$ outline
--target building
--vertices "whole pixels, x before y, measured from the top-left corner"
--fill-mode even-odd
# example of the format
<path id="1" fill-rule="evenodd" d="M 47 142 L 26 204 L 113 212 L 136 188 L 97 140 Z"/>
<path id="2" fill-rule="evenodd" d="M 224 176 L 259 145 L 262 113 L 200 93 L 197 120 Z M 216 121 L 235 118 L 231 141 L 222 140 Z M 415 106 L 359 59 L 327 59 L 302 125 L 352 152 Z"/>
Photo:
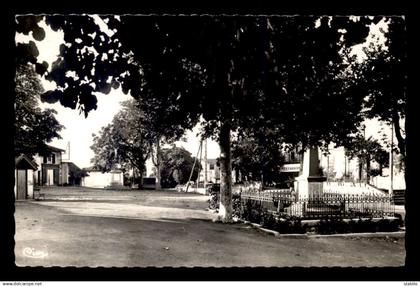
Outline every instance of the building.
<path id="1" fill-rule="evenodd" d="M 206 160 L 202 160 L 201 163 L 202 168 L 200 172 L 199 178 L 199 182 L 215 183 L 219 183 L 220 181 L 220 166 L 218 166 L 217 159 L 208 159 Z"/>
<path id="2" fill-rule="evenodd" d="M 54 186 L 63 185 L 68 183 L 68 173 L 67 168 L 63 170 L 62 165 L 62 154 L 65 150 L 48 145 L 47 146 L 47 151 L 43 154 L 37 154 L 34 156 L 34 160 L 38 167 L 34 174 L 34 180 L 35 184 L 43 186 Z"/>
<path id="3" fill-rule="evenodd" d="M 344 147 L 334 147 L 332 143 L 327 153 L 325 153 L 319 148 L 312 148 L 302 153 L 298 148 L 291 150 L 283 151 L 285 162 L 280 171 L 278 181 L 275 186 L 281 188 L 288 188 L 293 186 L 295 190 L 300 190 L 301 194 L 307 195 L 322 192 L 323 186 L 333 186 L 337 191 L 341 186 L 352 187 L 352 192 L 361 191 L 369 192 L 378 190 L 384 192 L 395 190 L 405 190 L 405 185 L 404 174 L 400 158 L 395 154 L 389 157 L 393 159 L 393 165 L 392 176 L 389 168 L 381 168 L 376 162 L 372 161 L 370 165 L 371 170 L 382 170 L 382 175 L 374 175 L 367 176 L 366 165 L 361 163 L 358 158 L 349 158 Z M 246 181 L 247 177 L 233 169 L 232 176 L 233 182 L 237 182 Z"/>
<path id="4" fill-rule="evenodd" d="M 87 176 L 87 172 L 80 168 L 72 162 L 62 162 L 61 165 L 62 174 L 68 174 L 68 176 L 67 177 L 63 176 L 63 184 L 65 185 L 80 186 L 84 177 Z"/>
<path id="5" fill-rule="evenodd" d="M 85 174 L 83 170 L 73 163 L 63 158 L 63 154 L 65 150 L 55 147 L 47 145 L 47 151 L 43 154 L 39 154 L 39 153 L 34 156 L 34 161 L 37 165 L 37 168 L 34 172 L 34 184 L 41 186 L 53 186 L 76 185 L 80 185 L 81 179 Z"/>
<path id="6" fill-rule="evenodd" d="M 36 171 L 38 167 L 37 164 L 25 155 L 21 155 L 15 159 L 15 184 L 14 188 L 15 198 L 18 200 L 33 198 L 33 188 L 34 184 L 33 175 L 34 171 Z"/>
<path id="7" fill-rule="evenodd" d="M 400 190 L 405 189 L 405 181 L 403 169 L 400 162 L 400 158 L 394 153 L 392 157 L 394 167 L 392 171 L 392 176 L 390 176 L 391 171 L 390 168 L 382 168 L 382 174 L 377 176 L 370 176 L 369 183 L 367 180 L 366 165 L 361 165 L 358 158 L 350 159 L 345 153 L 344 147 L 339 147 L 329 149 L 329 154 L 320 154 L 319 159 L 320 165 L 328 181 L 338 181 L 361 182 L 365 182 L 378 188 L 387 190 L 391 189 L 391 183 L 392 185 L 392 189 L 398 189 Z M 379 165 L 374 162 L 371 162 L 371 169 L 378 169 Z"/>
<path id="8" fill-rule="evenodd" d="M 99 170 L 92 167 L 93 168 L 88 168 L 84 169 L 86 176 L 83 176 L 81 180 L 81 185 L 85 187 L 99 188 L 116 187 L 123 187 L 124 183 L 124 175 L 122 170 L 116 169 L 109 172 L 103 172 Z"/>

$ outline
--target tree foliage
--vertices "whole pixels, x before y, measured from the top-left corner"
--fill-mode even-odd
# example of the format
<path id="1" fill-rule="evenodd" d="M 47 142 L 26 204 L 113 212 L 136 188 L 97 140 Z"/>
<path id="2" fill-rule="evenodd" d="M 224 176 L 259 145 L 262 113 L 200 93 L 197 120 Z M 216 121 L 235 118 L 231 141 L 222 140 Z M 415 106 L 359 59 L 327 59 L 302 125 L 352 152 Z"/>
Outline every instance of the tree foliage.
<path id="1" fill-rule="evenodd" d="M 281 141 L 311 146 L 342 140 L 355 131 L 362 118 L 359 113 L 362 100 L 358 87 L 349 85 L 344 73 L 347 65 L 343 58 L 343 51 L 353 45 L 363 42 L 369 31 L 368 25 L 381 19 L 363 17 L 355 21 L 347 17 L 269 17 L 153 16 L 103 16 L 102 18 L 114 34 L 104 33 L 90 16 L 46 16 L 46 21 L 54 30 L 63 29 L 65 44 L 60 47 L 60 55 L 46 78 L 57 82 L 58 90 L 46 92 L 42 99 L 52 102 L 60 100 L 62 104 L 73 108 L 77 106 L 87 114 L 97 106 L 94 91 L 109 92 L 110 88 L 121 86 L 123 91 L 130 94 L 142 104 L 146 114 L 152 114 L 158 136 L 164 134 L 171 138 L 178 136 L 186 129 L 193 127 L 202 116 L 204 136 L 212 136 L 218 140 L 221 148 L 221 208 L 227 221 L 231 220 L 231 132 L 240 130 L 244 126 L 251 128 L 272 128 L 276 134 L 282 135 Z"/>
<path id="2" fill-rule="evenodd" d="M 162 187 L 170 188 L 174 187 L 179 184 L 183 184 L 187 183 L 193 168 L 195 158 L 191 156 L 191 153 L 181 147 L 174 146 L 171 148 L 163 148 L 162 151 Z M 198 178 L 198 174 L 201 167 L 200 162 L 196 162 L 192 176 L 190 180 L 194 181 Z"/>
<path id="3" fill-rule="evenodd" d="M 281 151 L 281 142 L 273 138 L 269 132 L 267 131 L 263 133 L 260 129 L 251 134 L 247 133 L 247 136 L 238 136 L 238 140 L 233 140 L 232 145 L 232 168 L 247 176 L 248 180 L 259 181 L 263 180 L 265 184 L 276 182 L 279 180 L 280 169 L 284 163 L 284 157 Z"/>
<path id="4" fill-rule="evenodd" d="M 52 109 L 48 109 L 42 110 L 39 106 L 39 98 L 43 90 L 39 77 L 32 67 L 28 65 L 18 65 L 16 70 L 15 105 L 15 155 L 24 154 L 32 156 L 37 153 L 44 154 L 48 150 L 46 144 L 55 138 L 61 138 L 59 133 L 63 127 L 59 123 L 55 117 L 56 111 Z"/>
<path id="5" fill-rule="evenodd" d="M 350 159 L 354 158 L 358 158 L 361 165 L 365 165 L 368 176 L 371 174 L 370 164 L 372 160 L 380 165 L 380 170 L 382 170 L 382 167 L 387 167 L 389 163 L 389 154 L 382 146 L 379 141 L 370 137 L 366 139 L 362 134 L 358 134 L 349 141 L 346 145 L 346 154 Z M 379 172 L 377 175 L 381 175 Z"/>
<path id="6" fill-rule="evenodd" d="M 365 98 L 365 115 L 369 118 L 377 118 L 385 122 L 392 123 L 393 125 L 399 151 L 405 159 L 406 153 L 406 149 L 404 120 L 406 115 L 407 101 L 407 41 L 406 26 L 404 18 L 400 17 L 387 17 L 388 29 L 385 33 L 386 39 L 385 46 L 381 48 L 375 47 L 366 48 L 367 59 L 360 63 L 355 62 L 353 68 L 357 73 L 359 80 L 363 86 L 362 93 Z"/>
<path id="7" fill-rule="evenodd" d="M 322 18 L 318 28 L 315 24 L 318 17 L 226 17 L 122 16 L 118 18 L 111 16 L 102 17 L 114 34 L 110 36 L 101 30 L 91 16 L 46 16 L 46 21 L 54 31 L 60 29 L 64 32 L 66 43 L 61 46 L 59 57 L 46 77 L 58 84 L 57 90 L 46 93 L 43 98 L 48 101 L 60 101 L 63 105 L 75 108 L 77 104 L 86 114 L 97 106 L 94 91 L 109 92 L 110 88 L 121 86 L 124 92 L 129 92 L 136 98 L 149 98 L 144 102 L 152 109 L 157 107 L 162 111 L 155 118 L 156 125 L 163 128 L 170 121 L 172 125 L 180 124 L 181 129 L 189 128 L 197 123 L 199 116 L 204 116 L 207 135 L 217 135 L 220 124 L 225 118 L 224 113 L 231 113 L 232 129 L 248 124 L 264 110 L 266 118 L 277 118 L 276 126 L 287 126 L 291 120 L 299 131 L 290 141 L 306 141 L 316 144 L 320 136 L 327 140 L 340 138 L 341 133 L 350 131 L 351 127 L 344 118 L 354 114 L 343 113 L 356 92 L 346 96 L 342 92 L 342 82 L 336 77 L 344 67 L 339 52 L 344 44 L 348 46 L 362 42 L 368 31 L 368 18 L 361 18 L 357 23 L 346 17 Z M 314 103 L 318 106 L 335 106 L 344 107 L 332 109 L 330 117 L 323 116 L 323 108 L 312 108 Z M 331 127 L 339 134 L 332 138 Z M 148 41 L 140 41 L 137 34 Z M 337 122 L 346 124 L 343 129 Z M 28 21 L 19 18 L 18 23 Z"/>
<path id="8" fill-rule="evenodd" d="M 146 127 L 142 125 L 144 115 L 134 100 L 129 100 L 122 103 L 122 108 L 114 117 L 111 123 L 101 129 L 98 135 L 93 134 L 93 144 L 91 147 L 95 154 L 92 163 L 102 171 L 109 171 L 117 167 L 121 167 L 127 170 L 134 168 L 141 176 L 145 170 L 145 163 L 150 154 L 150 146 L 148 138 L 148 131 Z"/>
<path id="9" fill-rule="evenodd" d="M 29 63 L 33 64 L 35 68 L 37 73 L 42 75 L 47 71 L 48 67 L 48 63 L 44 61 L 45 62 L 40 63 L 37 59 L 39 52 L 35 42 L 30 40 L 28 43 L 17 43 L 16 48 L 16 61 L 17 65 L 25 65 Z M 31 15 L 24 16 L 16 16 L 16 32 L 26 35 L 32 35 L 33 39 L 37 41 L 42 41 L 45 37 L 45 32 L 43 28 L 39 26 L 39 22 L 43 19 L 43 16 Z"/>

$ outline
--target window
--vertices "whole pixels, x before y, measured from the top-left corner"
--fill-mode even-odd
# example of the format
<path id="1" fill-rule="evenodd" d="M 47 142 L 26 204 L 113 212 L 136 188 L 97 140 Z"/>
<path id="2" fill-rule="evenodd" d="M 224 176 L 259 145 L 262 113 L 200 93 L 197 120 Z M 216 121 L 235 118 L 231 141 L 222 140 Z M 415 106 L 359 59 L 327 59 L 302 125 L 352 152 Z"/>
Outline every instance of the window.
<path id="1" fill-rule="evenodd" d="M 55 154 L 52 154 L 52 163 L 55 164 Z"/>
<path id="2" fill-rule="evenodd" d="M 43 163 L 47 163 L 47 156 L 43 156 Z"/>
<path id="3" fill-rule="evenodd" d="M 209 169 L 212 170 L 214 170 L 214 164 L 212 163 L 209 164 Z"/>

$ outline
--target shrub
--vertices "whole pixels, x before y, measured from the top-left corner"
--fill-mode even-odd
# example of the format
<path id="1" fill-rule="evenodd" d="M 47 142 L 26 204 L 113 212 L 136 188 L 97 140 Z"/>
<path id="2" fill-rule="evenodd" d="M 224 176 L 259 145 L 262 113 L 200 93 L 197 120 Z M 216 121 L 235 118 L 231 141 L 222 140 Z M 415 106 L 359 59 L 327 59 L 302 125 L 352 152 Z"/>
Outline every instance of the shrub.
<path id="1" fill-rule="evenodd" d="M 256 223 L 260 223 L 262 219 L 263 215 L 263 210 L 261 205 L 258 201 L 248 200 L 247 200 L 244 206 L 244 208 L 242 214 L 242 218 L 249 221 Z"/>
<path id="2" fill-rule="evenodd" d="M 211 209 L 218 210 L 220 201 L 220 198 L 219 193 L 210 193 L 210 199 L 208 201 L 209 205 L 209 209 Z"/>
<path id="3" fill-rule="evenodd" d="M 210 189 L 209 190 L 210 199 L 208 201 L 209 205 L 209 209 L 219 210 L 220 198 L 220 192 L 216 190 Z M 233 211 L 233 215 L 237 217 L 240 217 L 241 211 L 241 205 L 240 194 L 233 194 L 232 197 Z"/>
<path id="4" fill-rule="evenodd" d="M 264 212 L 262 215 L 261 220 L 261 225 L 266 228 L 270 229 L 274 229 L 277 223 L 277 221 L 273 214 L 268 212 Z"/>
<path id="5" fill-rule="evenodd" d="M 377 222 L 377 231 L 380 232 L 387 232 L 398 231 L 400 226 L 401 226 L 401 221 L 397 219 L 398 220 L 393 220 L 383 219 Z"/>
<path id="6" fill-rule="evenodd" d="M 316 227 L 316 232 L 320 234 L 348 233 L 376 232 L 387 232 L 398 231 L 400 224 L 400 220 L 394 220 L 382 219 L 377 221 L 373 221 L 370 217 L 370 219 L 362 220 L 360 217 L 357 221 L 351 220 L 347 222 L 342 219 L 322 219 Z"/>
<path id="7" fill-rule="evenodd" d="M 330 219 L 321 219 L 317 226 L 314 228 L 316 228 L 316 232 L 320 234 L 327 234 L 344 233 L 351 232 L 349 229 L 349 224 L 348 224 L 341 219 L 339 218 L 332 218 Z"/>
<path id="8" fill-rule="evenodd" d="M 354 227 L 353 232 L 357 233 L 364 232 L 376 232 L 375 225 L 371 218 L 364 220 L 363 221 L 360 217 L 354 225 Z"/>
<path id="9" fill-rule="evenodd" d="M 233 194 L 232 197 L 233 212 L 233 216 L 240 218 L 241 216 L 242 211 L 241 204 L 241 198 L 240 194 Z"/>
<path id="10" fill-rule="evenodd" d="M 299 234 L 306 233 L 308 227 L 307 224 L 303 225 L 300 218 L 296 217 L 289 217 L 287 218 L 279 218 L 276 220 L 276 224 L 274 225 L 273 230 L 277 231 L 284 234 L 289 233 L 297 233 Z"/>

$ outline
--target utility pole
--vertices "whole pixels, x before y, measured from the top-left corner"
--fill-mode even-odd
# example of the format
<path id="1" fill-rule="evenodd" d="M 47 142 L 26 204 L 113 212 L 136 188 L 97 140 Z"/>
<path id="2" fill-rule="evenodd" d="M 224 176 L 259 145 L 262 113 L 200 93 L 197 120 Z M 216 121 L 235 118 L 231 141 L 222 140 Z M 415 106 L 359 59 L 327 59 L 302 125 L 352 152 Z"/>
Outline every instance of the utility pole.
<path id="1" fill-rule="evenodd" d="M 186 190 L 185 192 L 188 192 L 189 187 L 190 183 L 193 173 L 197 160 L 198 157 L 200 153 L 202 146 L 202 141 L 201 139 L 197 153 L 197 156 L 195 157 L 191 172 L 187 183 Z"/>
<path id="2" fill-rule="evenodd" d="M 207 181 L 208 180 L 207 175 L 207 139 L 205 139 L 204 144 L 204 187 L 206 187 Z"/>
<path id="3" fill-rule="evenodd" d="M 330 176 L 330 166 L 329 153 L 329 149 L 327 146 L 327 167 L 326 174 L 327 180 L 331 179 Z"/>
<path id="4" fill-rule="evenodd" d="M 365 180 L 366 184 L 369 184 L 369 170 L 370 172 L 369 167 L 370 169 L 369 164 L 368 160 L 369 160 L 367 152 L 366 153 L 365 159 L 366 163 L 366 176 Z M 366 142 L 366 126 L 364 123 L 363 128 L 363 138 Z"/>
<path id="5" fill-rule="evenodd" d="M 347 157 L 345 152 L 347 151 L 344 149 L 344 181 L 346 181 L 347 175 Z"/>
<path id="6" fill-rule="evenodd" d="M 200 158 L 199 160 L 200 164 L 197 178 L 196 185 L 197 190 L 199 186 L 200 176 L 202 169 L 201 162 L 202 164 L 202 143 L 203 143 L 201 139 L 200 146 Z"/>
<path id="7" fill-rule="evenodd" d="M 389 195 L 392 196 L 393 194 L 393 158 L 393 144 L 394 130 L 393 123 L 391 123 L 391 144 L 389 160 L 390 176 L 390 182 Z"/>

